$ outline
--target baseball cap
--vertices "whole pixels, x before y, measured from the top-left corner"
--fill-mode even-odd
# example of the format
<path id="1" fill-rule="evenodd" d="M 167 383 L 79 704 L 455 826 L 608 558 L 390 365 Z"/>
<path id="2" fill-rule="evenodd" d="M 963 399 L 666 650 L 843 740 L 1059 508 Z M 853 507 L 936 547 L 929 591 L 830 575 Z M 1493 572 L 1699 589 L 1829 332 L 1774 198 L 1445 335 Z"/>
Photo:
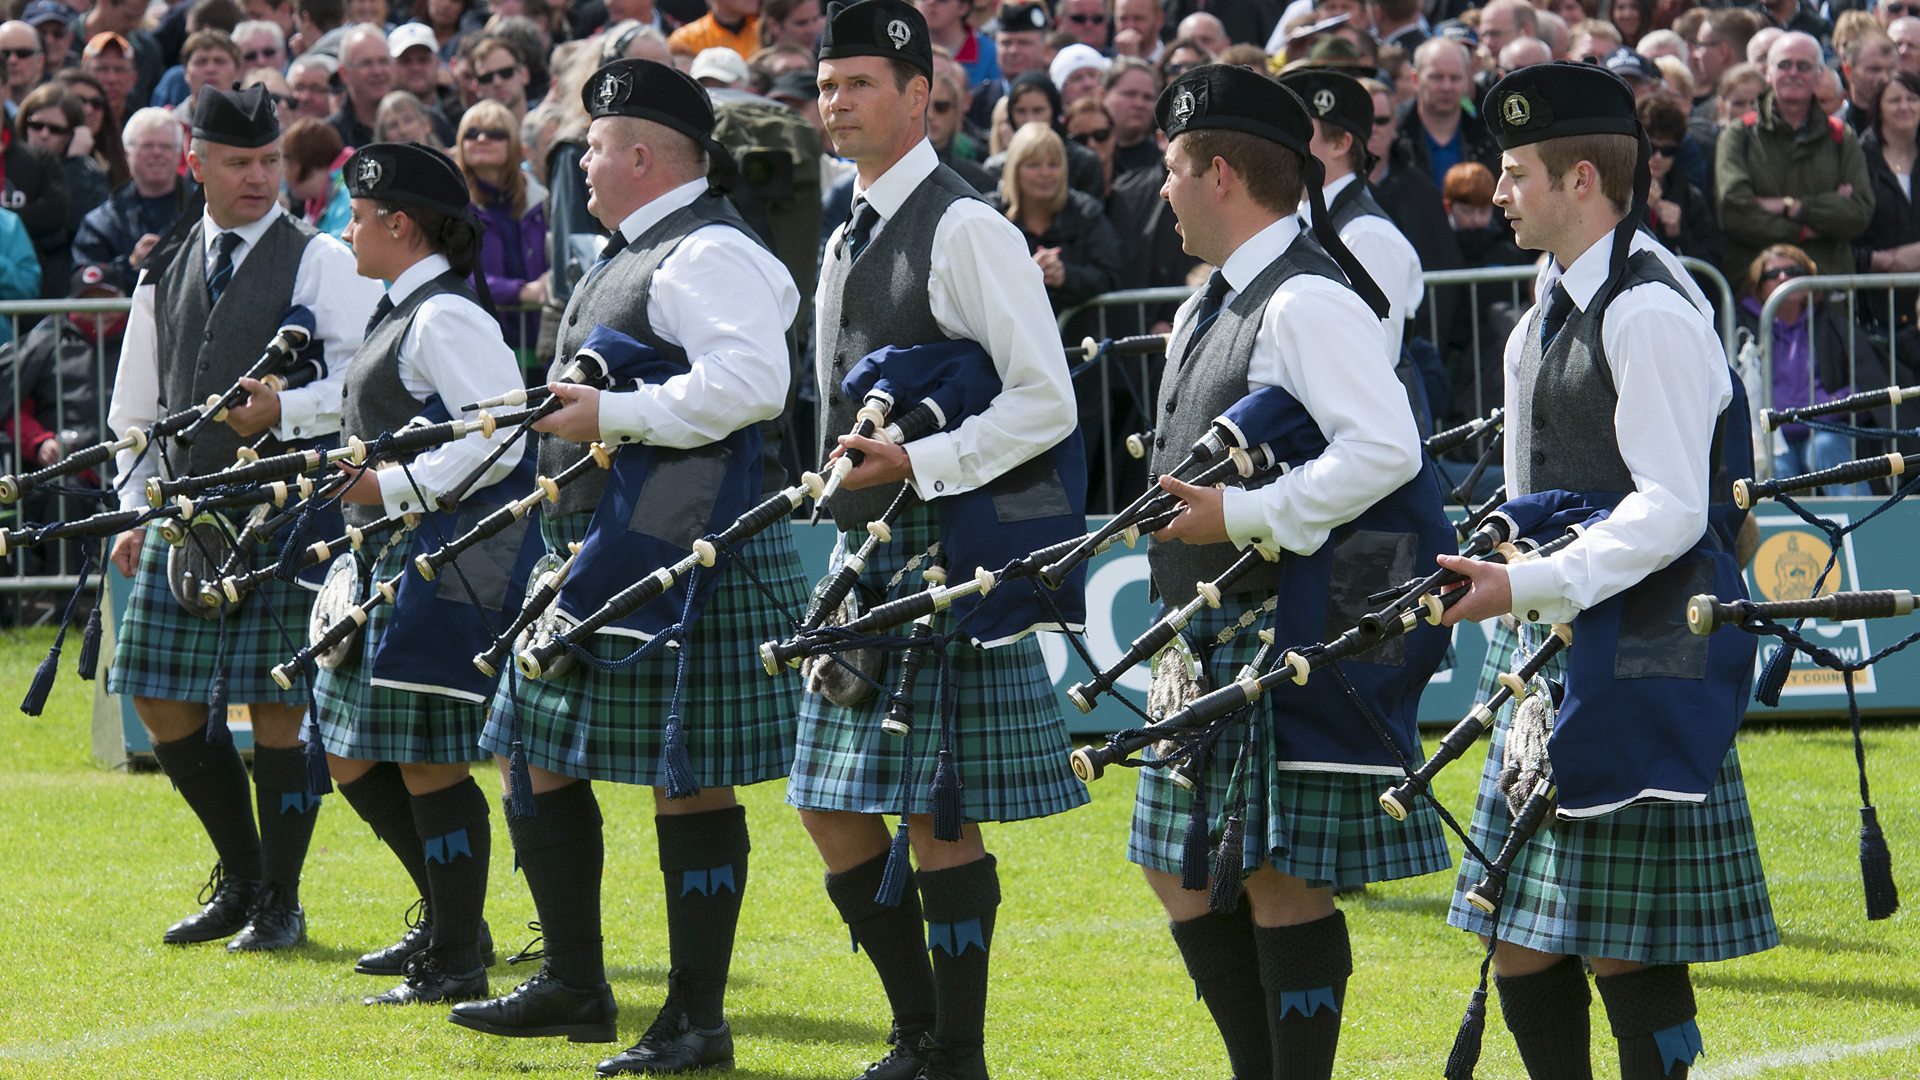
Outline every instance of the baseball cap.
<path id="1" fill-rule="evenodd" d="M 396 27 L 388 36 L 390 55 L 397 60 L 409 49 L 418 46 L 423 46 L 438 54 L 438 40 L 431 27 L 417 22 L 409 22 Z"/>

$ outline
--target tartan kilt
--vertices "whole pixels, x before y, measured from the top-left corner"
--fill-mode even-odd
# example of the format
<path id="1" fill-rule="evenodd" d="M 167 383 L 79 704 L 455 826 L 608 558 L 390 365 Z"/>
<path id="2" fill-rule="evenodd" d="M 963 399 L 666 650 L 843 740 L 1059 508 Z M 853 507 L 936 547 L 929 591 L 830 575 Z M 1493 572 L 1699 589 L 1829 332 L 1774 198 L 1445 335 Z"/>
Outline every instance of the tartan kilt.
<path id="1" fill-rule="evenodd" d="M 1010 822 L 1059 814 L 1089 802 L 1088 792 L 1070 771 L 1071 743 L 1037 639 L 1031 636 L 987 651 L 962 641 L 951 645 L 949 674 L 956 693 L 952 757 L 962 783 L 962 816 L 970 822 Z M 798 744 L 786 800 L 800 809 L 877 814 L 931 814 L 933 809 L 932 786 L 941 734 L 937 695 L 941 680 L 939 658 L 928 655 L 915 687 L 913 729 L 905 738 L 885 733 L 879 725 L 887 710 L 887 690 L 854 707 L 836 706 L 820 695 L 801 693 Z M 921 506 L 900 515 L 890 543 L 878 546 L 861 580 L 879 589 L 938 537 L 934 512 Z M 877 680 L 890 691 L 897 681 L 899 652 L 885 654 Z M 865 533 L 843 534 L 830 565 L 840 566 L 847 546 L 864 542 Z M 903 579 L 893 597 L 926 587 L 917 572 Z M 934 634 L 946 633 L 954 624 L 951 610 L 934 621 Z M 796 672 L 783 671 L 777 679 L 797 684 Z"/>
<path id="2" fill-rule="evenodd" d="M 1315 887 L 1345 887 L 1437 873 L 1453 865 L 1435 808 L 1423 801 L 1401 822 L 1381 811 L 1377 796 L 1395 781 L 1387 775 L 1277 769 L 1272 744 L 1261 738 L 1248 751 L 1240 789 L 1246 795 L 1242 868 L 1249 871 L 1266 865 Z M 1166 768 L 1141 769 L 1127 852 L 1128 860 L 1151 870 L 1180 875 L 1183 844 L 1197 794 L 1174 785 Z M 1246 735 L 1246 719 L 1227 725 L 1214 746 L 1203 774 L 1211 844 L 1219 839 L 1233 773 Z M 1211 687 L 1227 685 L 1259 649 L 1257 621 L 1223 645 L 1214 646 L 1204 663 Z M 1189 643 L 1209 643 L 1244 610 L 1230 599 L 1221 609 L 1201 609 L 1185 630 Z M 1261 732 L 1273 721 L 1269 697 L 1255 704 Z"/>
<path id="3" fill-rule="evenodd" d="M 121 617 L 108 679 L 108 692 L 177 701 L 205 702 L 221 651 L 221 627 L 225 624 L 224 664 L 228 702 L 235 704 L 270 703 L 302 708 L 309 704 L 305 686 L 282 691 L 270 678 L 271 667 L 292 657 L 306 641 L 306 624 L 314 593 L 299 585 L 272 579 L 248 595 L 225 619 L 203 619 L 180 608 L 168 586 L 166 566 L 170 545 L 149 525 L 127 606 Z"/>
<path id="4" fill-rule="evenodd" d="M 749 785 L 786 776 L 792 760 L 797 688 L 791 682 L 768 680 L 759 664 L 758 643 L 784 635 L 805 601 L 805 579 L 789 527 L 783 521 L 741 546 L 742 566 L 729 566 L 682 649 L 689 659 L 681 705 L 682 730 L 695 777 L 701 786 Z M 577 778 L 664 787 L 664 729 L 676 682 L 675 650 L 661 649 L 629 668 L 606 673 L 579 662 L 564 677 L 548 680 L 526 680 L 509 664 L 497 689 L 479 745 L 500 757 L 511 754 L 516 716 L 529 765 Z M 543 517 L 542 528 L 551 551 L 584 537 L 591 512 Z M 641 645 L 632 638 L 595 634 L 588 650 L 599 659 L 620 659 Z M 777 606 L 762 593 L 747 568 L 780 597 Z M 635 568 L 635 578 L 651 568 Z"/>
<path id="5" fill-rule="evenodd" d="M 1597 818 L 1554 821 L 1522 848 L 1513 865 L 1497 917 L 1498 939 L 1546 953 L 1604 957 L 1647 964 L 1706 963 L 1763 951 L 1779 944 L 1736 749 L 1729 749 L 1714 786 L 1702 803 L 1653 802 L 1630 806 Z M 1497 719 L 1472 818 L 1471 836 L 1491 857 L 1503 842 L 1510 824 L 1509 810 L 1496 782 L 1511 712 L 1508 708 Z M 1482 864 L 1466 856 L 1448 918 L 1449 924 L 1482 935 L 1496 932 L 1495 919 L 1465 904 L 1464 891 L 1486 876 Z M 1501 671 L 1517 642 L 1517 633 L 1503 625 L 1491 641 L 1487 671 Z"/>
<path id="6" fill-rule="evenodd" d="M 327 753 L 347 759 L 410 764 L 445 764 L 485 760 L 489 756 L 478 744 L 488 705 L 430 693 L 421 693 L 371 685 L 372 657 L 392 618 L 392 604 L 380 604 L 374 608 L 357 638 L 354 656 L 338 670 L 318 669 L 314 684 L 315 718 Z M 400 532 L 380 551 L 372 569 L 372 580 L 385 580 L 405 570 L 412 573 L 408 560 L 413 533 Z M 349 551 L 338 558 L 356 558 Z"/>

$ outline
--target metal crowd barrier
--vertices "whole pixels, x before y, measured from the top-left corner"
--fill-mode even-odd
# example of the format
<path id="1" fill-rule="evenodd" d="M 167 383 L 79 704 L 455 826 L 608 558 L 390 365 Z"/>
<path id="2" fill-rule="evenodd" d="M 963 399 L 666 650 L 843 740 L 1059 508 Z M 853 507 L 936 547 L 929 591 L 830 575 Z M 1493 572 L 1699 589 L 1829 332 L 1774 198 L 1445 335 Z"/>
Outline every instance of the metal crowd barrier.
<path id="1" fill-rule="evenodd" d="M 1897 312 L 1899 290 L 1920 287 L 1920 272 L 1875 274 L 1813 275 L 1783 280 L 1762 307 L 1755 341 L 1754 378 L 1758 386 L 1749 386 L 1756 418 L 1760 410 L 1773 407 L 1774 326 L 1780 308 L 1796 296 L 1807 295 L 1806 325 L 1816 333 L 1822 303 L 1845 305 L 1848 316 L 1845 321 L 1849 389 L 1856 392 L 1882 388 L 1859 384 L 1857 345 L 1863 329 L 1859 299 L 1885 290 L 1889 314 Z M 1887 329 L 1884 354 L 1889 385 L 1900 385 L 1899 366 L 1900 355 L 1897 313 Z M 1756 473 L 1766 478 L 1772 475 L 1772 437 L 1755 423 Z M 1890 405 L 1884 427 L 1913 426 L 1917 418 L 1912 408 L 1907 409 L 1905 425 L 1901 423 L 1900 404 Z M 1817 365 L 1818 357 L 1808 358 Z M 1875 335 L 1874 346 L 1881 344 Z"/>

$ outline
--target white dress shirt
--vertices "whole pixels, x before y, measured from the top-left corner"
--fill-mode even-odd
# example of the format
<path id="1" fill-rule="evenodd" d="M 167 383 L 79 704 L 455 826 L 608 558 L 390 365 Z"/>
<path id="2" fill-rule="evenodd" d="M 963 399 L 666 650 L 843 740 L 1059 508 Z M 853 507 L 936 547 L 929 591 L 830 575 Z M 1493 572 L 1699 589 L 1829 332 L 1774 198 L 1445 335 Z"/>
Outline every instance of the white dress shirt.
<path id="1" fill-rule="evenodd" d="M 363 341 L 366 324 L 381 295 L 380 283 L 358 276 L 351 251 L 336 238 L 323 234 L 314 237 L 303 249 L 290 301 L 312 311 L 327 373 L 307 386 L 280 392 L 281 419 L 271 430 L 278 439 L 289 440 L 315 437 L 338 432 L 342 381 L 347 365 Z M 145 274 L 134 292 L 108 414 L 108 426 L 118 435 L 160 420 L 160 379 L 155 320 L 156 284 Z M 144 480 L 159 473 L 159 455 L 150 449 L 135 467 L 132 451 L 121 451 L 115 461 L 121 509 L 145 508 Z M 277 206 L 257 221 L 233 230 L 243 239 L 233 254 L 235 276 L 242 273 L 247 257 L 284 210 Z M 220 229 L 207 214 L 201 220 L 205 266 L 210 272 Z M 168 407 L 178 410 L 200 403 L 171 402 Z"/>
<path id="2" fill-rule="evenodd" d="M 460 407 L 522 386 L 517 360 L 504 341 L 498 322 L 477 304 L 457 295 L 441 294 L 423 300 L 402 340 L 398 356 L 398 380 L 420 402 L 437 395 L 450 414 L 465 420 L 478 416 L 477 410 L 454 413 Z M 503 428 L 490 441 L 477 432 L 419 454 L 405 468 L 383 467 L 376 472 L 385 513 L 391 516 L 431 508 L 439 496 L 459 484 L 490 453 L 495 441 L 508 439 L 514 432 Z M 396 306 L 451 267 L 445 257 L 434 253 L 402 272 L 385 293 Z M 520 460 L 527 444 L 524 438 L 502 454 L 475 485 L 474 491 L 504 479 Z M 355 433 L 369 441 L 383 433 Z"/>
<path id="3" fill-rule="evenodd" d="M 1382 291 L 1389 305 L 1388 315 L 1383 324 L 1389 361 L 1397 365 L 1401 353 L 1405 327 L 1424 299 L 1425 289 L 1422 267 L 1417 252 L 1391 220 L 1373 215 L 1364 215 L 1353 219 L 1339 230 L 1339 237 Z M 1349 174 L 1328 184 L 1323 191 L 1323 202 L 1330 207 L 1338 195 L 1356 180 L 1355 174 Z M 1302 200 L 1300 214 L 1311 222 L 1310 202 Z"/>
<path id="4" fill-rule="evenodd" d="M 645 304 L 653 333 L 686 351 L 692 370 L 662 383 L 599 395 L 599 421 L 603 441 L 689 449 L 713 443 L 740 429 L 781 415 L 792 378 L 786 334 L 798 310 L 800 296 L 790 275 L 779 259 L 735 227 L 709 224 L 686 236 L 656 270 Z M 695 202 L 708 188 L 704 179 L 679 186 L 633 212 L 619 226 L 630 243 L 666 216 Z"/>
<path id="5" fill-rule="evenodd" d="M 1381 343 L 1381 323 L 1362 299 L 1345 285 L 1315 274 L 1300 274 L 1275 292 L 1263 312 L 1248 375 L 1248 390 L 1281 386 L 1305 407 L 1330 445 L 1317 457 L 1256 491 L 1230 487 L 1224 490 L 1223 509 L 1228 536 L 1237 547 L 1252 545 L 1309 555 L 1318 550 L 1331 533 L 1413 478 L 1421 467 L 1421 452 L 1412 412 Z M 1230 287 L 1223 304 L 1231 301 L 1290 246 L 1300 231 L 1298 219 L 1287 215 L 1236 248 L 1220 269 Z M 1177 313 L 1175 336 L 1194 317 L 1198 295 Z"/>
<path id="6" fill-rule="evenodd" d="M 1658 243 L 1641 231 L 1633 236 L 1632 251 L 1654 251 L 1694 302 L 1657 283 L 1642 284 L 1618 296 L 1602 317 L 1601 335 L 1618 400 L 1612 421 L 1621 453 L 1635 487 L 1603 521 L 1554 556 L 1509 567 L 1514 615 L 1529 622 L 1563 622 L 1637 583 L 1685 554 L 1702 536 L 1707 525 L 1710 451 L 1716 419 L 1733 398 L 1729 370 L 1705 300 L 1686 272 Z M 1541 276 L 1544 287 L 1556 281 L 1583 312 L 1589 309 L 1606 277 L 1614 237 L 1608 233 L 1561 272 L 1554 266 Z M 1507 416 L 1518 416 L 1518 366 L 1533 314 L 1530 308 L 1510 336 L 1505 352 Z M 1504 456 L 1508 475 L 1515 475 L 1519 439 L 1507 439 Z"/>
<path id="7" fill-rule="evenodd" d="M 927 500 L 975 490 L 1065 439 L 1077 424 L 1077 412 L 1061 340 L 1040 273 L 1017 227 L 983 200 L 959 199 L 946 209 L 935 228 L 928 286 L 930 310 L 939 329 L 951 338 L 975 341 L 990 354 L 1003 385 L 989 407 L 961 422 L 959 426 L 906 444 L 916 494 Z M 911 194 L 939 163 L 930 143 L 923 139 L 864 191 L 856 181 L 854 198 L 865 200 L 880 215 L 869 241 L 878 237 Z M 839 243 L 845 223 L 828 240 L 829 251 Z M 828 283 L 823 273 L 816 298 L 824 298 Z"/>

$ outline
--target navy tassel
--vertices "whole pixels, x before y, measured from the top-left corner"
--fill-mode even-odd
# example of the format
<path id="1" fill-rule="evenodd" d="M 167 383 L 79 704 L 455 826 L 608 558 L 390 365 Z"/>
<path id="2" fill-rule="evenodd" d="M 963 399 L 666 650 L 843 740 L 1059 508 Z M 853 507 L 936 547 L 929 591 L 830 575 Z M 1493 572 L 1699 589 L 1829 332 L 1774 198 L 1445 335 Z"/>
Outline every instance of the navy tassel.
<path id="1" fill-rule="evenodd" d="M 949 748 L 943 747 L 937 751 L 932 790 L 933 812 L 933 833 L 937 840 L 952 842 L 961 840 L 963 834 L 962 785 Z"/>
<path id="2" fill-rule="evenodd" d="M 1243 842 L 1244 832 L 1240 813 L 1231 813 L 1226 819 L 1213 864 L 1212 884 L 1209 894 L 1209 909 L 1215 913 L 1229 914 L 1238 909 L 1244 868 Z"/>
<path id="3" fill-rule="evenodd" d="M 313 705 L 309 703 L 309 721 L 304 750 L 304 759 L 307 775 L 308 793 L 316 799 L 331 792 L 333 788 L 327 764 L 326 754 L 314 714 Z"/>
<path id="4" fill-rule="evenodd" d="M 215 674 L 211 681 L 207 702 L 209 733 L 217 719 L 223 730 L 227 724 L 228 698 L 227 680 L 224 670 Z M 209 742 L 219 742 L 230 736 L 223 736 L 219 739 L 209 738 Z"/>
<path id="5" fill-rule="evenodd" d="M 289 529 L 281 547 L 274 569 L 274 577 L 283 582 L 295 582 L 305 559 L 305 550 L 311 543 L 312 520 L 318 498 L 307 500 Z"/>
<path id="6" fill-rule="evenodd" d="M 903 816 L 891 841 L 880 884 L 875 896 L 875 902 L 887 908 L 897 908 L 903 899 L 907 878 L 911 870 L 909 855 L 909 833 L 907 821 Z"/>
<path id="7" fill-rule="evenodd" d="M 517 738 L 512 741 L 509 759 L 507 803 L 507 811 L 510 816 L 523 818 L 537 815 L 537 810 L 533 795 L 531 778 L 523 742 Z"/>
<path id="8" fill-rule="evenodd" d="M 102 638 L 102 616 L 100 608 L 97 604 L 89 613 L 88 619 L 84 630 L 82 646 L 78 662 L 78 675 L 82 680 L 91 681 L 96 679 Z"/>
<path id="9" fill-rule="evenodd" d="M 1483 979 L 1482 984 L 1474 990 L 1443 1071 L 1444 1080 L 1472 1080 L 1477 1063 L 1481 1054 L 1485 1023 L 1487 993 Z"/>
<path id="10" fill-rule="evenodd" d="M 1754 697 L 1757 702 L 1769 707 L 1777 707 L 1786 681 L 1790 673 L 1792 657 L 1794 650 L 1783 642 L 1767 660 L 1756 683 Z"/>
<path id="11" fill-rule="evenodd" d="M 1877 809 L 1872 806 L 1863 806 L 1860 811 L 1862 822 L 1860 829 L 1860 855 L 1866 899 L 1867 917 L 1871 922 L 1889 918 L 1898 910 L 1899 902 L 1897 887 L 1892 875 L 1890 851 L 1877 818 Z"/>
<path id="12" fill-rule="evenodd" d="M 21 712 L 29 716 L 41 716 L 57 673 L 57 668 L 62 649 L 59 637 L 36 671 L 20 707 Z"/>
<path id="13" fill-rule="evenodd" d="M 1204 797 L 1196 789 L 1193 810 L 1190 816 L 1182 846 L 1181 863 L 1181 885 L 1184 890 L 1197 891 L 1208 889 L 1209 839 L 1209 814 Z"/>
<path id="14" fill-rule="evenodd" d="M 686 748 L 682 720 L 676 712 L 667 717 L 665 729 L 663 753 L 663 766 L 665 774 L 665 791 L 668 799 L 682 799 L 698 795 L 701 789 L 694 774 L 689 752 Z"/>

